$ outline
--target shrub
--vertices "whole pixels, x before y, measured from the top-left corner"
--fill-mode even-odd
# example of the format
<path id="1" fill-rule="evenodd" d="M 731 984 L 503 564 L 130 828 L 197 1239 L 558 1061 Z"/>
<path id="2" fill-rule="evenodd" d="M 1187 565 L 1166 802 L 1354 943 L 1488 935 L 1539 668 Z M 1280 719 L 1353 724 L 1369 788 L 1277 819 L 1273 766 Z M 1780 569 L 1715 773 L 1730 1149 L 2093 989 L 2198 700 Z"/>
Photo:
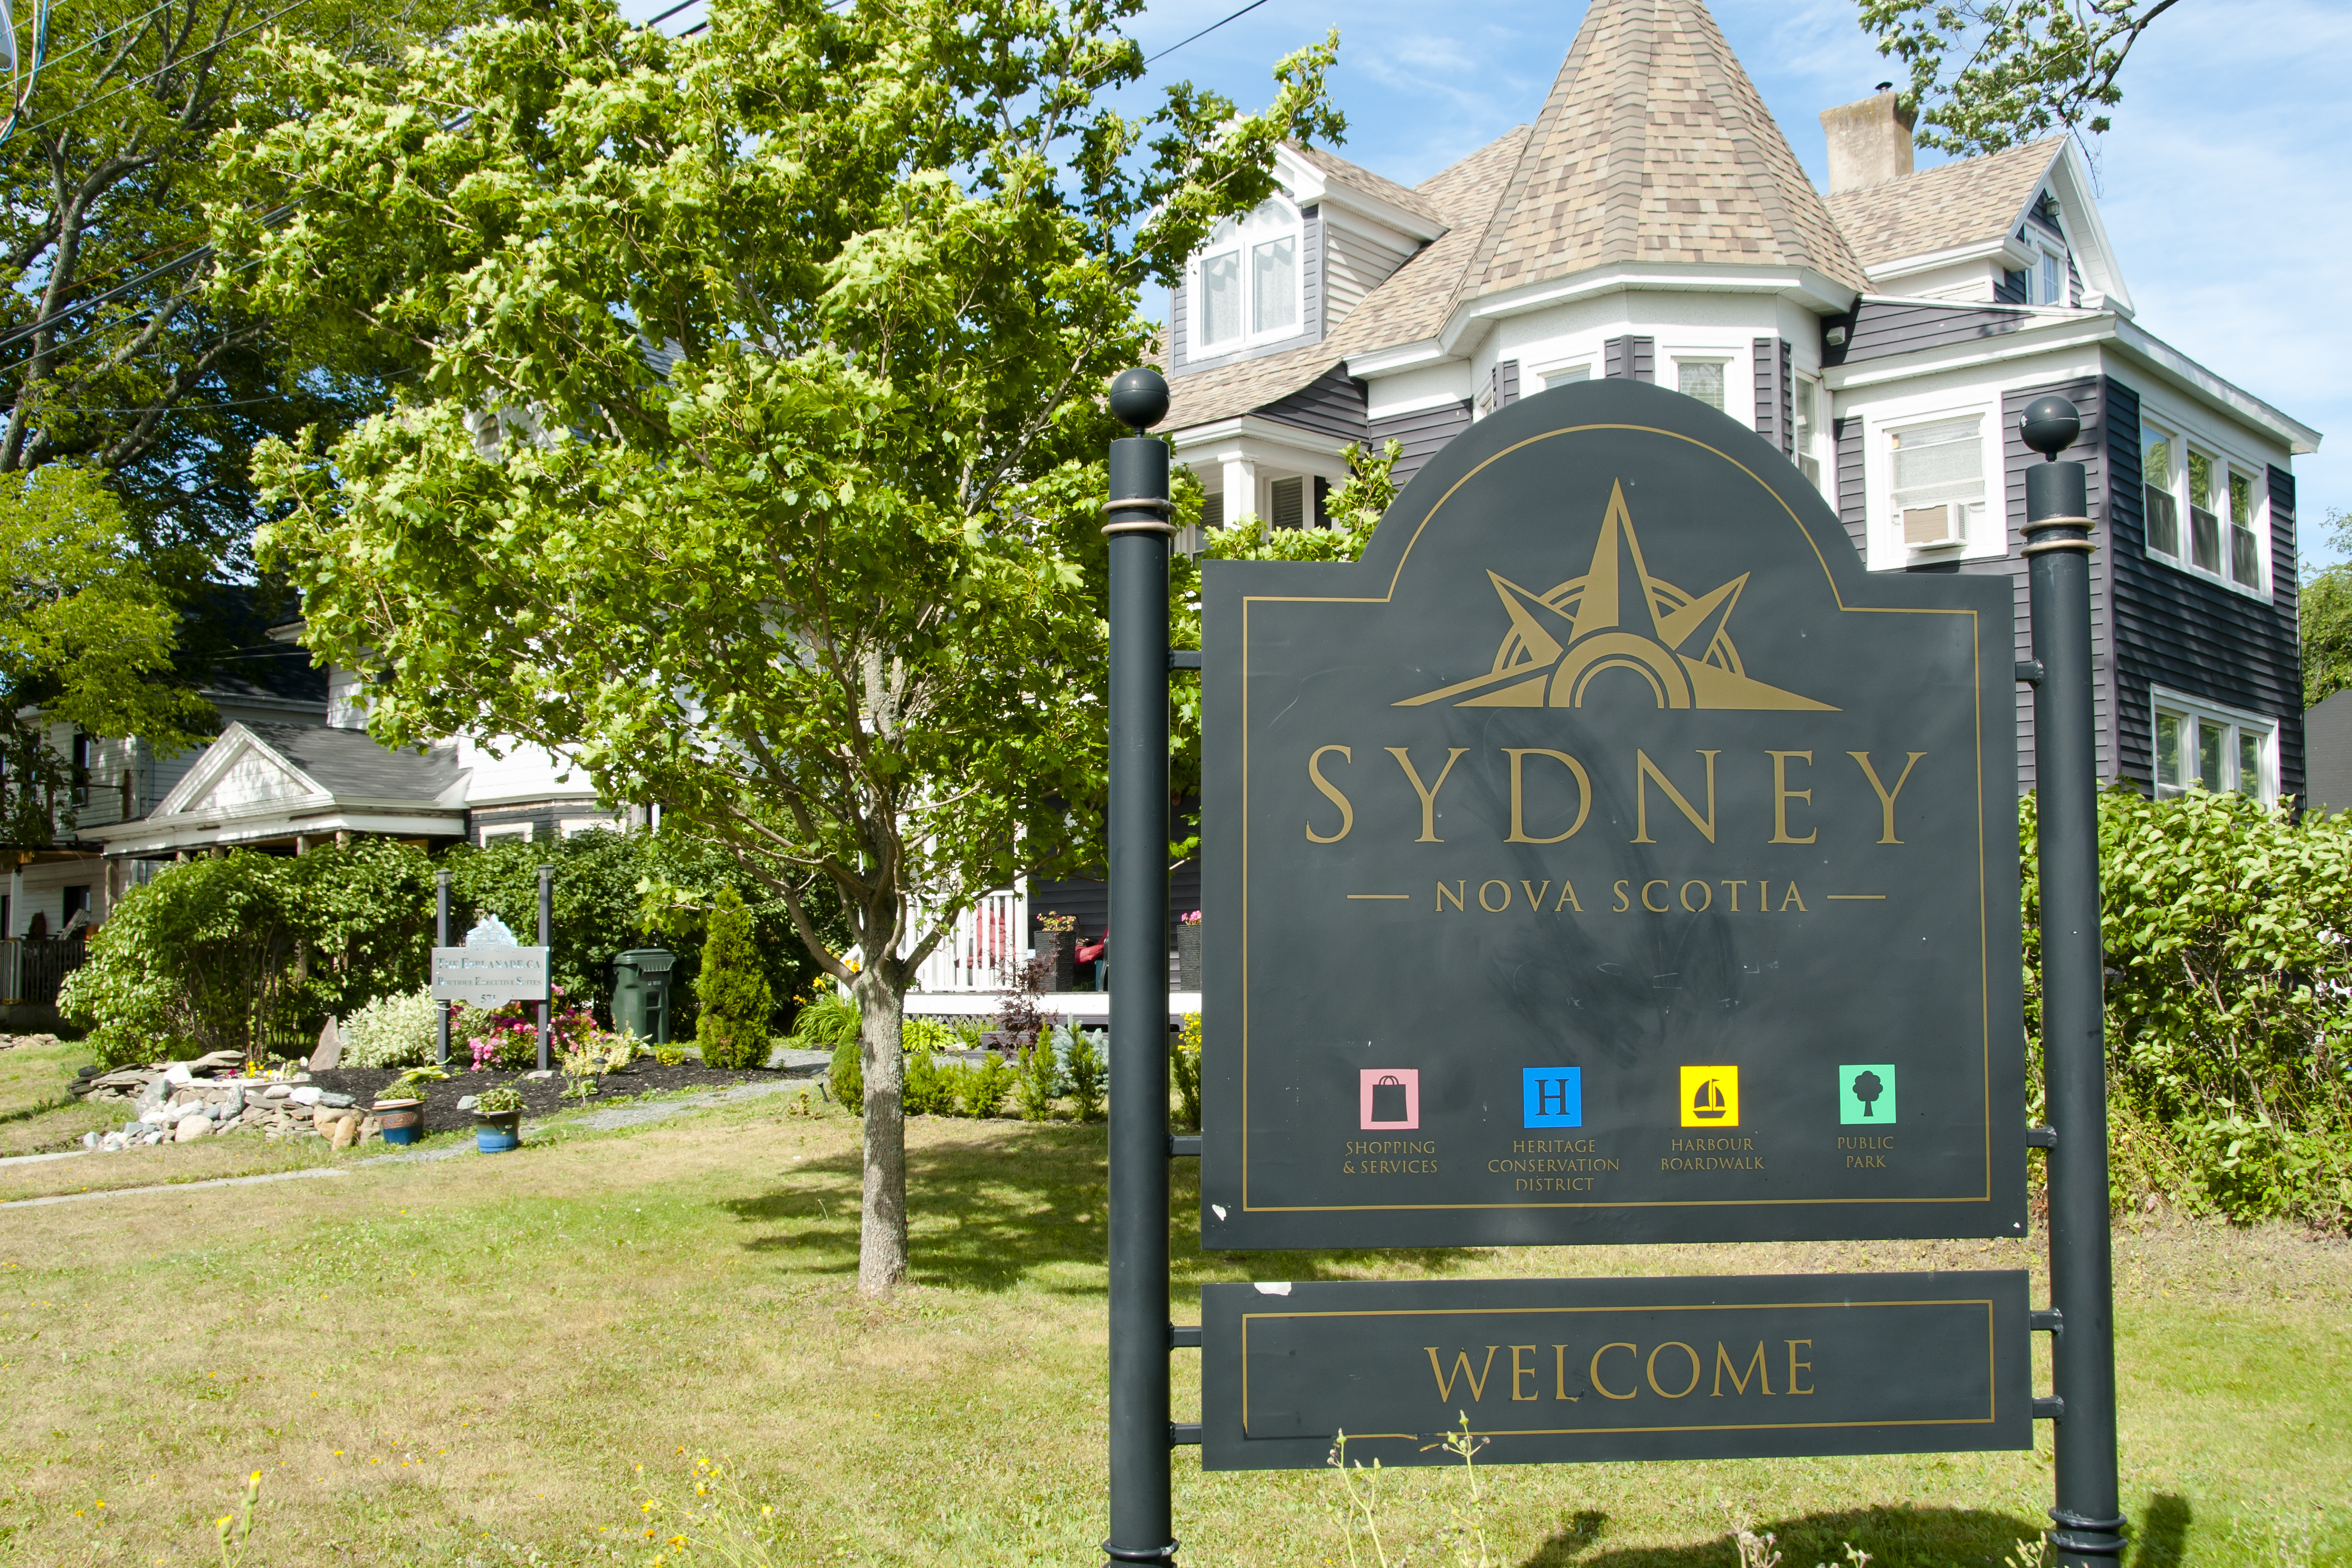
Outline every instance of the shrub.
<path id="1" fill-rule="evenodd" d="M 862 1031 L 862 1016 L 855 999 L 841 993 L 830 981 L 823 982 L 815 994 L 803 1003 L 794 1021 L 793 1037 L 815 1049 L 835 1047 L 845 1041 L 856 1042 Z"/>
<path id="2" fill-rule="evenodd" d="M 1015 1075 L 1003 1058 L 991 1052 L 982 1062 L 959 1068 L 958 1096 L 962 1115 L 973 1118 L 991 1118 L 999 1116 L 1005 1098 L 1013 1087 Z"/>
<path id="3" fill-rule="evenodd" d="M 861 1054 L 862 1045 L 858 1037 L 853 1035 L 835 1044 L 828 1073 L 828 1085 L 833 1098 L 852 1114 L 862 1114 L 864 1099 Z"/>
<path id="4" fill-rule="evenodd" d="M 906 1115 L 951 1115 L 957 1110 L 957 1087 L 956 1069 L 941 1068 L 929 1049 L 916 1049 L 904 1054 L 903 1110 Z"/>
<path id="5" fill-rule="evenodd" d="M 1097 1034 L 1072 1026 L 1066 1030 L 1064 1065 L 1069 1087 L 1069 1093 L 1079 1121 L 1094 1121 L 1104 1118 L 1108 1068 Z"/>
<path id="6" fill-rule="evenodd" d="M 1202 1073 L 1202 1017 L 1198 1013 L 1184 1016 L 1181 1031 L 1170 1054 L 1171 1082 L 1177 1101 L 1176 1121 L 1181 1127 L 1195 1131 L 1201 1128 Z"/>
<path id="7" fill-rule="evenodd" d="M 339 1065 L 355 1068 L 415 1067 L 431 1061 L 437 1051 L 440 1005 L 433 1000 L 428 988 L 381 997 L 373 1000 L 337 1026 L 343 1044 Z"/>
<path id="8" fill-rule="evenodd" d="M 1055 1047 L 1050 1040 L 1041 1040 L 1022 1047 L 1017 1061 L 1014 1089 L 1019 1113 L 1024 1121 L 1043 1122 L 1053 1119 L 1057 1100 L 1065 1088 Z"/>
<path id="9" fill-rule="evenodd" d="M 969 1048 L 964 1037 L 951 1025 L 942 1021 L 925 1017 L 907 1016 L 901 1020 L 901 1047 L 908 1051 L 956 1052 Z"/>
<path id="10" fill-rule="evenodd" d="M 721 889 L 709 911 L 701 969 L 694 985 L 700 1008 L 697 1037 L 706 1066 L 726 1070 L 765 1066 L 769 1053 L 768 1019 L 773 1008 L 772 994 L 755 944 L 752 917 L 732 889 Z"/>
<path id="11" fill-rule="evenodd" d="M 520 1091 L 511 1082 L 494 1086 L 483 1091 L 477 1100 L 476 1111 L 485 1115 L 501 1114 L 521 1110 L 524 1104 Z"/>

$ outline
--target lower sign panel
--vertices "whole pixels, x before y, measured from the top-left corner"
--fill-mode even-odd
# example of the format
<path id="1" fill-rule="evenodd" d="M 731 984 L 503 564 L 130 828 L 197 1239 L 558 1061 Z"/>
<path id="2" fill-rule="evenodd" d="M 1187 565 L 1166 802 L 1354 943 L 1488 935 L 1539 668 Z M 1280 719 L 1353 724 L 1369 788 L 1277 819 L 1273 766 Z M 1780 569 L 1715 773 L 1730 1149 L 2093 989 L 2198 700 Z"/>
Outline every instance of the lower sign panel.
<path id="1" fill-rule="evenodd" d="M 1349 1460 L 1398 1465 L 1460 1462 L 1435 1446 L 1465 1415 L 1484 1462 L 1527 1463 L 2022 1449 L 2032 1444 L 2027 1277 L 2022 1271 L 1640 1279 L 1209 1285 L 1203 1288 L 1203 1466 L 1213 1470 L 1321 1467 L 1344 1431 Z"/>

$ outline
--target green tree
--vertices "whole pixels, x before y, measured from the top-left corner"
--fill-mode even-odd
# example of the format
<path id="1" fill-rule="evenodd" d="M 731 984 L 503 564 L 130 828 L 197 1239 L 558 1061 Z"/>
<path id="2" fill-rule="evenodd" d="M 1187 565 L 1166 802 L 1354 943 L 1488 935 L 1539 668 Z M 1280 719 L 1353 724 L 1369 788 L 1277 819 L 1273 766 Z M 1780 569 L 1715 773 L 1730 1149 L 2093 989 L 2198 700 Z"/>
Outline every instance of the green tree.
<path id="1" fill-rule="evenodd" d="M 391 742 L 472 729 L 569 749 L 608 798 L 662 802 L 667 819 L 723 847 L 776 898 L 821 968 L 853 989 L 863 1011 L 866 1144 L 860 1288 L 887 1291 L 907 1269 L 900 1002 L 911 975 L 963 908 L 1024 869 L 1089 848 L 1102 769 L 1099 469 L 1106 379 L 1147 353 L 1141 286 L 1172 277 L 1211 224 L 1265 198 L 1277 142 L 1339 129 L 1322 95 L 1328 45 L 1286 61 L 1274 107 L 1256 116 L 1183 85 L 1142 120 L 1104 108 L 1101 95 L 1141 77 L 1142 51 L 1118 29 L 1141 0 L 979 4 L 717 0 L 707 35 L 686 42 L 624 24 L 607 4 L 572 0 L 473 30 L 393 68 L 289 47 L 280 55 L 307 107 L 300 119 L 232 139 L 222 176 L 247 199 L 215 205 L 223 304 L 298 322 L 322 363 L 394 359 L 411 368 L 396 414 L 261 459 L 284 515 L 265 544 L 303 586 L 314 647 L 381 672 L 373 729 Z M 825 940 L 810 909 L 820 885 L 843 911 L 856 957 Z M 302 222 L 269 229 L 256 212 L 300 194 Z"/>
<path id="2" fill-rule="evenodd" d="M 707 915 L 707 934 L 696 989 L 700 1012 L 696 1035 L 706 1066 L 738 1069 L 764 1065 L 769 1050 L 768 1021 L 774 1002 L 753 942 L 754 921 L 739 894 L 729 889 L 720 890 Z"/>
<path id="3" fill-rule="evenodd" d="M 2298 626 L 2303 671 L 2303 701 L 2307 710 L 2336 692 L 2352 687 L 2352 564 L 2340 563 L 2308 574 L 2302 584 L 2298 602 Z M 2352 552 L 2352 515 L 2339 510 L 2329 512 L 2325 531 L 2338 552 Z"/>
<path id="4" fill-rule="evenodd" d="M 2126 57 L 2149 26 L 2179 0 L 1858 0 L 1862 26 L 1876 39 L 1879 52 L 1909 67 L 1909 97 L 1920 109 L 1917 143 L 1966 156 L 1993 153 L 2053 132 L 2104 133 L 2111 124 L 2105 112 L 2122 100 L 2117 79 Z"/>
<path id="5" fill-rule="evenodd" d="M 7 563 L 4 598 L 0 598 L 0 846 L 21 851 L 48 844 L 57 826 L 71 828 L 76 809 L 64 761 L 46 742 L 47 725 L 63 721 L 98 736 L 142 733 L 163 753 L 187 744 L 205 713 L 200 702 L 168 680 L 175 637 L 175 615 L 138 554 L 116 499 L 90 469 L 57 465 L 30 474 L 0 474 L 0 554 Z"/>
<path id="6" fill-rule="evenodd" d="M 0 166 L 0 267 L 11 287 L 0 292 L 1 473 L 66 462 L 107 474 L 152 570 L 168 580 L 193 582 L 219 568 L 242 576 L 256 495 L 247 460 L 255 441 L 325 422 L 337 425 L 382 404 L 375 364 L 350 363 L 326 370 L 292 358 L 268 317 L 206 296 L 213 271 L 203 203 L 244 196 L 218 181 L 210 142 L 225 126 L 266 126 L 299 108 L 282 64 L 284 44 L 296 38 L 351 59 L 385 58 L 466 17 L 471 0 L 415 0 L 392 7 L 349 0 L 80 0 L 49 13 L 47 55 Z"/>

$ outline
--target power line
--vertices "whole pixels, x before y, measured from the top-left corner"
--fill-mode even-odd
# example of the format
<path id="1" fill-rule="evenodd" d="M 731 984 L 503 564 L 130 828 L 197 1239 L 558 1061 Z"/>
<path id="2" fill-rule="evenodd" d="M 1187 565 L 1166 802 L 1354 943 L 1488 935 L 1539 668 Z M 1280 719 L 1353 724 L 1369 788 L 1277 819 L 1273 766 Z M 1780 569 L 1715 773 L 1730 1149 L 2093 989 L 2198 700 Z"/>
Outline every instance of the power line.
<path id="1" fill-rule="evenodd" d="M 1251 3 L 1190 37 L 1150 57 L 1143 62 L 1146 67 L 1181 48 L 1266 4 L 1268 0 L 1251 0 Z"/>
<path id="2" fill-rule="evenodd" d="M 675 5 L 646 21 L 644 26 L 652 27 L 699 4 L 703 4 L 705 0 L 680 0 L 679 4 Z"/>
<path id="3" fill-rule="evenodd" d="M 145 75 L 122 83 L 110 91 L 54 116 L 28 129 L 25 133 L 30 135 L 86 111 L 126 91 L 189 64 L 205 55 L 215 52 L 226 45 L 307 4 L 310 0 L 292 0 L 289 4 L 197 52 L 195 56 L 174 61 Z"/>
<path id="4" fill-rule="evenodd" d="M 209 243 L 100 293 L 73 302 L 43 318 L 0 334 L 0 349 L 5 349 L 72 316 L 132 294 L 152 281 L 202 261 L 214 254 Z M 287 204 L 264 216 L 262 223 L 266 228 L 285 217 L 294 210 L 293 204 Z"/>

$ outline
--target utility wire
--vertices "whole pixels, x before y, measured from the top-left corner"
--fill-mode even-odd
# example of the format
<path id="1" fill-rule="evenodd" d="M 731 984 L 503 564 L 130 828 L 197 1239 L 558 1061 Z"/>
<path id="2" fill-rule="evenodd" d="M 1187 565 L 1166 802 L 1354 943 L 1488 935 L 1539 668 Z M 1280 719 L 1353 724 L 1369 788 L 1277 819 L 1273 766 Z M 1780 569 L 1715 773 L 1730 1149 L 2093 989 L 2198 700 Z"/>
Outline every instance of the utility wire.
<path id="1" fill-rule="evenodd" d="M 26 131 L 26 134 L 33 134 L 81 113 L 148 81 L 187 65 L 205 55 L 214 53 L 234 41 L 308 4 L 310 0 L 291 0 L 291 3 L 186 58 L 121 84 L 107 93 L 53 116 Z"/>
<path id="2" fill-rule="evenodd" d="M 1148 58 L 1143 63 L 1147 66 L 1181 48 L 1266 4 L 1268 0 L 1252 0 L 1249 4 L 1190 37 Z"/>
<path id="3" fill-rule="evenodd" d="M 130 295 L 159 279 L 198 263 L 214 254 L 209 243 L 104 291 L 73 302 L 39 320 L 0 334 L 0 349 L 5 348 L 69 317 Z M 267 228 L 293 212 L 294 204 L 287 204 L 264 216 L 261 223 Z"/>

